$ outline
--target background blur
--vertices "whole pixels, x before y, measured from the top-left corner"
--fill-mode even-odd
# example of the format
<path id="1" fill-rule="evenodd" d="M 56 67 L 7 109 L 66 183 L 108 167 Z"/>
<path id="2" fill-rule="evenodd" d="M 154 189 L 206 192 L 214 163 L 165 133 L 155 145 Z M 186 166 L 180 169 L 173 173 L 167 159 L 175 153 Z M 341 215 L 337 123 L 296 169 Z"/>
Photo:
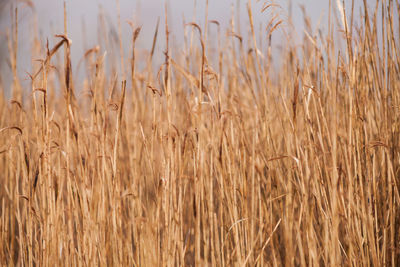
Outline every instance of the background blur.
<path id="1" fill-rule="evenodd" d="M 11 74 L 7 44 L 7 32 L 11 32 L 12 12 L 18 6 L 18 21 L 19 25 L 18 42 L 18 70 L 21 81 L 27 78 L 26 72 L 31 72 L 31 47 L 35 26 L 39 31 L 39 37 L 44 48 L 48 38 L 50 48 L 58 41 L 53 35 L 63 33 L 63 0 L 56 0 L 19 0 L 0 0 L 0 79 L 6 89 L 6 95 L 11 82 Z M 118 33 L 117 14 L 117 1 L 111 0 L 67 0 L 68 26 L 68 34 L 73 43 L 71 49 L 73 65 L 73 70 L 76 70 L 77 64 L 86 50 L 99 43 L 99 13 L 103 13 L 106 20 L 108 36 L 116 37 Z M 119 0 L 124 50 L 125 57 L 130 53 L 132 31 L 127 21 L 132 21 L 135 26 L 143 26 L 136 46 L 139 51 L 148 51 L 151 47 L 152 40 L 158 17 L 160 21 L 160 28 L 155 57 L 155 63 L 162 60 L 165 47 L 164 37 L 165 1 L 161 0 Z M 318 26 L 322 31 L 326 31 L 329 7 L 329 0 L 294 0 L 274 1 L 283 8 L 275 8 L 274 14 L 270 11 L 262 13 L 262 7 L 272 1 L 259 1 L 253 0 L 251 2 L 256 30 L 264 29 L 273 15 L 278 14 L 279 19 L 283 19 L 282 28 L 295 31 L 298 36 L 302 36 L 304 28 L 304 17 L 300 6 L 304 6 L 307 15 L 311 18 L 313 30 Z M 206 0 L 167 0 L 167 6 L 171 35 L 171 45 L 176 53 L 182 45 L 184 33 L 184 22 L 197 22 L 202 28 L 204 25 Z M 208 20 L 219 20 L 223 34 L 227 32 L 233 13 L 235 25 L 244 38 L 248 37 L 248 28 L 239 28 L 242 24 L 249 27 L 247 10 L 246 5 L 248 1 L 242 0 L 209 0 L 209 7 Z M 285 41 L 281 31 L 277 31 L 274 35 L 273 42 L 275 46 Z M 340 20 L 340 15 L 336 6 L 343 1 L 332 0 L 332 9 L 336 17 L 331 18 Z M 213 38 L 213 30 L 215 34 L 215 26 L 209 26 L 209 40 Z M 351 0 L 344 1 L 346 10 L 350 14 Z M 355 10 L 357 10 L 362 1 L 356 1 Z M 373 6 L 375 2 L 369 0 L 368 4 Z M 75 75 L 75 79 L 79 79 L 79 75 Z"/>

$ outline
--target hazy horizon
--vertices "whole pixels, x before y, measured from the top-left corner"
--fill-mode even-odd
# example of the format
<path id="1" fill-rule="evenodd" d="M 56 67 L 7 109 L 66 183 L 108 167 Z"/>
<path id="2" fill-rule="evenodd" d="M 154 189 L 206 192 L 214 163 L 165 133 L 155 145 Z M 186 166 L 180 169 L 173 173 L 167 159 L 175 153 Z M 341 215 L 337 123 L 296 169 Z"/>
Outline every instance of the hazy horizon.
<path id="1" fill-rule="evenodd" d="M 182 47 L 184 32 L 184 22 L 196 22 L 203 28 L 205 16 L 205 1 L 187 1 L 171 0 L 165 6 L 165 1 L 156 0 L 140 1 L 120 1 L 121 24 L 124 54 L 126 57 L 130 52 L 132 30 L 127 21 L 132 21 L 135 26 L 141 26 L 142 28 L 136 47 L 138 51 L 150 50 L 157 19 L 160 19 L 160 27 L 155 59 L 155 63 L 162 61 L 165 45 L 164 36 L 165 7 L 167 5 L 169 26 L 171 34 L 171 47 L 178 48 Z M 117 1 L 97 0 L 80 1 L 76 0 L 67 1 L 68 36 L 72 41 L 71 49 L 73 68 L 75 70 L 86 49 L 93 47 L 99 43 L 98 18 L 100 12 L 104 13 L 109 34 L 114 36 L 118 33 L 117 14 Z M 63 33 L 63 1 L 32 0 L 33 7 L 27 6 L 28 1 L 19 1 L 18 7 L 19 17 L 19 25 L 18 70 L 22 80 L 27 78 L 26 72 L 32 71 L 30 45 L 33 38 L 32 24 L 36 15 L 40 41 L 44 47 L 48 39 L 50 48 L 57 40 L 53 35 Z M 282 18 L 281 28 L 294 30 L 299 36 L 303 36 L 304 23 L 303 13 L 300 6 L 304 5 L 307 14 L 310 18 L 314 28 L 320 22 L 320 28 L 324 31 L 324 25 L 327 21 L 329 6 L 329 1 L 319 1 L 315 0 L 307 1 L 295 0 L 279 2 L 280 8 L 270 9 L 266 12 L 260 12 L 266 1 L 251 1 L 256 31 L 258 32 L 267 24 L 274 14 L 278 14 L 276 21 Z M 248 28 L 243 28 L 242 23 L 248 27 L 247 1 L 229 0 L 222 0 L 218 1 L 209 1 L 208 20 L 217 20 L 220 24 L 224 36 L 228 28 L 233 13 L 236 31 L 243 34 L 243 39 L 247 37 Z M 2 15 L 0 22 L 0 47 L 3 51 L 7 49 L 6 38 L 6 32 L 11 27 L 10 4 L 3 2 Z M 3 82 L 9 87 L 11 70 L 6 63 L 8 59 L 4 56 L 0 56 L 0 66 Z M 282 40 L 280 31 L 275 31 L 274 36 L 274 46 Z M 215 27 L 209 26 L 210 40 L 215 32 Z M 333 14 L 337 13 L 336 1 L 332 1 Z M 350 5 L 351 1 L 347 0 L 345 4 Z M 257 40 L 265 43 L 265 40 Z M 4 55 L 9 53 L 0 53 Z M 289 25 L 292 21 L 293 25 Z"/>

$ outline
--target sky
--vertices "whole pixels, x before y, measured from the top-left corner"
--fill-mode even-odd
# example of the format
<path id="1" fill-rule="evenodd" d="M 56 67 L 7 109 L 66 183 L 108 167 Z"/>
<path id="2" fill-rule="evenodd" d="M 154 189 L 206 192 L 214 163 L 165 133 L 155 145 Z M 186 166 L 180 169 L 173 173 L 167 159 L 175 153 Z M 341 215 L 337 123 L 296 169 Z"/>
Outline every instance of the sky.
<path id="1" fill-rule="evenodd" d="M 127 21 L 132 21 L 134 25 L 142 27 L 137 44 L 137 49 L 142 51 L 150 49 L 157 20 L 160 19 L 160 32 L 156 58 L 161 59 L 165 46 L 164 38 L 165 0 L 67 0 L 68 35 L 72 42 L 71 48 L 73 67 L 77 68 L 77 63 L 82 57 L 85 50 L 99 44 L 99 13 L 103 11 L 107 24 L 107 30 L 110 35 L 118 32 L 117 15 L 117 5 L 119 1 L 124 55 L 130 54 L 130 47 L 132 31 Z M 2 81 L 7 84 L 7 77 L 11 75 L 10 68 L 7 64 L 8 57 L 6 38 L 6 34 L 11 25 L 10 6 L 17 6 L 19 11 L 19 32 L 18 63 L 19 75 L 27 77 L 24 73 L 31 71 L 30 53 L 33 36 L 32 28 L 36 20 L 43 46 L 49 40 L 50 48 L 58 41 L 53 35 L 63 33 L 63 0 L 32 0 L 33 7 L 27 6 L 28 0 L 0 0 L 0 68 Z M 274 11 L 283 20 L 282 27 L 289 27 L 289 22 L 300 36 L 304 28 L 303 14 L 299 6 L 304 5 L 307 14 L 313 23 L 314 28 L 319 21 L 323 31 L 328 16 L 329 0 L 284 0 L 274 2 L 282 6 Z M 168 19 L 171 33 L 171 45 L 175 48 L 181 47 L 183 41 L 184 23 L 195 22 L 204 27 L 206 0 L 167 0 Z M 246 5 L 248 0 L 209 0 L 208 20 L 218 20 L 223 30 L 229 26 L 233 10 L 236 26 L 244 33 L 248 31 L 249 23 Z M 273 1 L 252 0 L 251 2 L 256 30 L 266 25 L 273 15 L 271 9 L 267 12 L 262 13 L 261 10 L 265 3 L 269 3 Z M 349 11 L 351 0 L 345 0 L 345 7 Z M 332 0 L 332 5 L 336 13 L 336 0 Z M 276 32 L 277 38 L 281 38 L 279 32 Z M 375 1 L 369 0 L 368 3 L 372 5 Z M 361 4 L 361 0 L 354 1 Z M 211 39 L 215 35 L 209 34 Z"/>

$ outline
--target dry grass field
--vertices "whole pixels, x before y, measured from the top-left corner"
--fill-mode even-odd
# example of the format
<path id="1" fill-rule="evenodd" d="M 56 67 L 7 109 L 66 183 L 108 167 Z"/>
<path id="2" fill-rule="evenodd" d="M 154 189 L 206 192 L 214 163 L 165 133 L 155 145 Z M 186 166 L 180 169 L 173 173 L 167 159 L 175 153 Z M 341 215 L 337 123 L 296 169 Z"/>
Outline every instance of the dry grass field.
<path id="1" fill-rule="evenodd" d="M 9 26 L 8 55 L 13 76 L 11 88 L 0 87 L 0 264 L 11 266 L 381 266 L 400 266 L 400 85 L 399 0 L 361 1 L 360 17 L 351 5 L 340 9 L 340 1 L 330 4 L 328 29 L 322 33 L 305 15 L 305 28 L 298 46 L 291 33 L 290 19 L 277 16 L 278 4 L 266 3 L 263 10 L 271 19 L 261 31 L 253 23 L 253 11 L 248 1 L 248 19 L 238 31 L 233 19 L 228 30 L 205 15 L 206 23 L 186 22 L 184 35 L 183 48 L 172 47 L 167 19 L 162 19 L 154 31 L 153 46 L 148 48 L 146 60 L 139 60 L 135 43 L 141 35 L 140 28 L 132 24 L 130 54 L 107 50 L 101 43 L 82 54 L 79 71 L 85 78 L 77 79 L 72 67 L 70 52 L 74 45 L 68 37 L 68 27 L 56 37 L 50 36 L 48 45 L 36 39 L 31 43 L 33 68 L 29 74 L 22 76 L 17 65 L 18 29 L 17 22 Z M 118 48 L 123 47 L 119 20 L 119 41 L 111 40 L 105 33 L 101 37 L 103 45 L 115 41 Z M 164 51 L 163 65 L 154 64 L 154 51 Z M 270 45 L 278 31 L 283 39 L 280 49 Z M 165 47 L 158 44 L 160 32 L 166 33 Z M 29 79 L 30 87 L 23 86 L 22 79 Z M 11 92 L 11 98 L 5 96 L 6 91 Z"/>

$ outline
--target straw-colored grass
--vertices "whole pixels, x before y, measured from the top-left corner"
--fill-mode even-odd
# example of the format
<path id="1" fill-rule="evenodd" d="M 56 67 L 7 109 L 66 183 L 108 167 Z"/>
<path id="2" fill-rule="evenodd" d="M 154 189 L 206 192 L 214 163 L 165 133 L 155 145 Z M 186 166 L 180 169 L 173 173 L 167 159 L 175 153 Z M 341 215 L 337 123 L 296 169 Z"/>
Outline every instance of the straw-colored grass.
<path id="1" fill-rule="evenodd" d="M 277 4 L 266 4 L 262 12 L 270 12 L 272 19 L 261 33 L 253 23 L 253 9 L 248 2 L 248 22 L 239 33 L 232 21 L 230 29 L 221 29 L 220 23 L 205 15 L 205 26 L 195 22 L 185 23 L 184 53 L 171 45 L 168 18 L 159 21 L 146 61 L 135 53 L 136 41 L 141 37 L 139 25 L 132 25 L 131 54 L 122 53 L 121 22 L 119 18 L 119 41 L 111 40 L 103 33 L 103 42 L 85 52 L 79 70 L 86 75 L 83 80 L 75 79 L 70 54 L 73 47 L 66 28 L 45 47 L 36 39 L 32 44 L 34 65 L 30 75 L 31 88 L 23 88 L 17 59 L 18 25 L 14 23 L 9 35 L 9 55 L 13 77 L 12 88 L 0 88 L 0 264 L 12 266 L 385 266 L 400 266 L 400 94 L 399 1 L 381 0 L 368 7 L 365 0 L 358 19 L 352 7 L 339 7 L 338 20 L 329 10 L 329 27 L 325 33 L 312 28 L 307 17 L 303 41 L 297 46 L 290 29 L 290 22 L 276 14 Z M 153 55 L 158 49 L 166 53 L 163 65 L 155 67 Z M 272 41 L 277 31 L 282 33 L 281 49 L 273 48 Z M 158 34 L 161 30 L 166 33 L 166 47 L 159 46 Z M 3 97 L 6 90 L 12 90 L 12 99 Z"/>

